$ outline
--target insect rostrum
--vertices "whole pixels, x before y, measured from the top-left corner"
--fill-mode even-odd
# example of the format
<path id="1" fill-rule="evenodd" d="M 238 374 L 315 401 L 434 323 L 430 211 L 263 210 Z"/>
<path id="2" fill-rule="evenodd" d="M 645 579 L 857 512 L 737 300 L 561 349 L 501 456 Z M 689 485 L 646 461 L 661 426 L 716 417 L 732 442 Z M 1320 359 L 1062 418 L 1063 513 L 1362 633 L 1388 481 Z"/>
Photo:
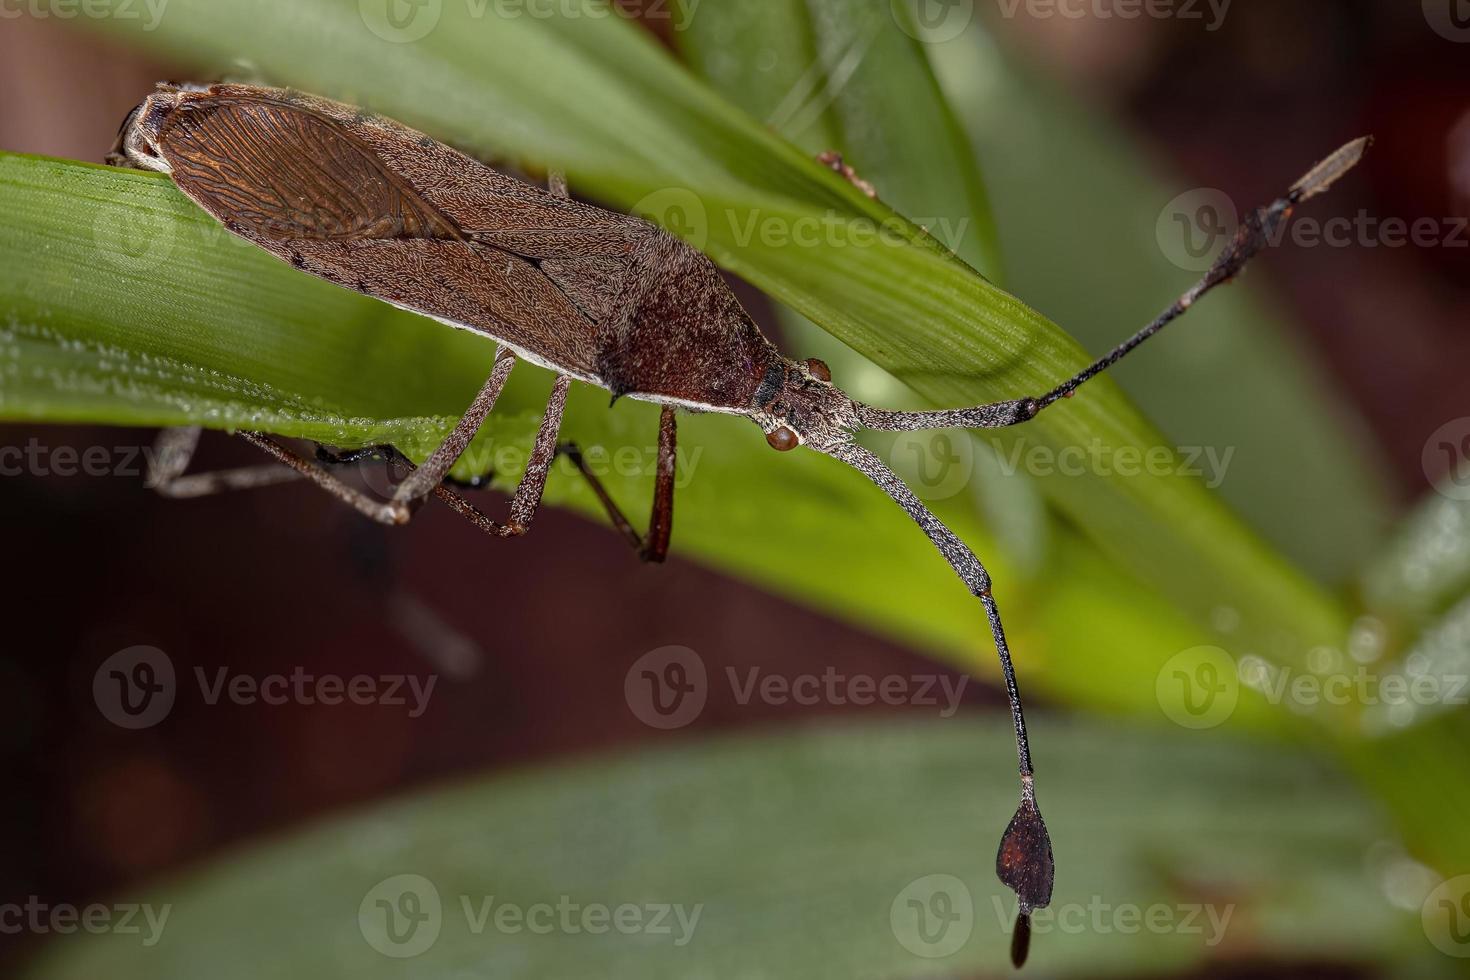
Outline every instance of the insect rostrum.
<path id="1" fill-rule="evenodd" d="M 572 379 L 664 406 L 653 518 L 646 543 L 593 483 L 620 529 L 653 561 L 663 558 L 671 529 L 676 409 L 744 415 L 756 422 L 777 451 L 806 446 L 862 471 L 916 522 L 982 605 L 999 656 L 1015 729 L 1022 799 L 997 853 L 997 874 L 1018 895 L 1020 914 L 1012 954 L 1018 966 L 1026 957 L 1029 912 L 1050 902 L 1053 879 L 1051 844 L 1036 799 L 1022 706 L 990 577 L 976 555 L 932 514 L 883 462 L 852 439 L 859 429 L 997 428 L 1026 422 L 1131 351 L 1215 286 L 1234 277 L 1302 201 L 1324 190 L 1360 158 L 1367 141 L 1352 142 L 1311 172 L 1283 198 L 1251 215 L 1209 273 L 1152 323 L 1100 361 L 1046 394 L 969 408 L 928 412 L 891 412 L 856 402 L 834 384 L 824 363 L 786 358 L 758 329 L 705 255 L 642 219 L 602 210 L 508 177 L 408 127 L 327 100 L 286 91 L 245 85 L 161 86 L 126 121 L 111 161 L 169 173 L 179 188 L 234 233 L 308 273 L 490 338 L 501 346 L 490 376 L 460 424 L 386 504 L 370 499 L 262 435 L 245 432 L 247 439 L 369 516 L 386 523 L 404 523 L 431 493 L 497 537 L 519 535 L 530 526 L 553 457 L 567 387 Z M 551 369 L 559 376 L 526 473 L 512 501 L 510 522 L 494 522 L 441 481 L 488 415 L 517 358 Z"/>

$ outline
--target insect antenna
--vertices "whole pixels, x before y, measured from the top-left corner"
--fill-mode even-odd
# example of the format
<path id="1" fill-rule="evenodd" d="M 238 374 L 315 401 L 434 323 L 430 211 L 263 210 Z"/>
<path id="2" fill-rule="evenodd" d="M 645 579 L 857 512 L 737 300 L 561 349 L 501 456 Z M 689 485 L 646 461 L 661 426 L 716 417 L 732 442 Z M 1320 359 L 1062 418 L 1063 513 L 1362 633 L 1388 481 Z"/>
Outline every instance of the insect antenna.
<path id="1" fill-rule="evenodd" d="M 1348 143 L 1312 169 L 1281 198 L 1248 214 L 1231 243 L 1222 252 L 1204 276 L 1150 323 L 1097 361 L 1041 396 L 960 409 L 917 412 L 888 411 L 861 404 L 857 406 L 858 419 L 866 428 L 888 431 L 911 431 L 942 428 L 1000 428 L 1025 422 L 1050 405 L 1073 394 L 1082 384 L 1109 368 L 1183 314 L 1212 289 L 1234 279 L 1261 250 L 1279 241 L 1279 233 L 1298 205 L 1327 190 L 1359 162 L 1372 141 L 1366 137 Z"/>
<path id="2" fill-rule="evenodd" d="M 1024 963 L 1029 952 L 1031 911 L 1049 904 L 1055 871 L 1049 836 L 1035 800 L 1033 771 L 1022 706 L 1009 649 L 987 571 L 971 550 L 924 506 L 915 494 L 876 455 L 849 439 L 838 439 L 814 447 L 860 471 L 893 499 L 920 527 L 984 608 L 999 659 L 1013 722 L 1021 783 L 1021 802 L 1002 839 L 997 855 L 997 876 L 1018 895 L 1018 914 L 1012 938 L 1011 957 L 1016 968 Z M 857 420 L 862 427 L 889 432 L 949 428 L 999 428 L 1025 422 L 1113 365 L 1187 311 L 1210 290 L 1237 277 L 1255 255 L 1278 240 L 1279 233 L 1298 205 L 1324 192 L 1359 162 L 1371 141 L 1365 137 L 1348 144 L 1317 165 L 1281 198 L 1249 214 L 1231 241 L 1203 277 L 1154 320 L 1103 357 L 1043 395 L 966 408 L 931 411 L 892 411 L 854 402 Z"/>
<path id="3" fill-rule="evenodd" d="M 1050 902 L 1054 873 L 1051 841 L 1035 800 L 1034 775 L 1022 704 L 1008 645 L 988 573 L 974 552 L 953 532 L 928 510 L 913 491 L 873 453 L 855 442 L 843 441 L 820 447 L 823 452 L 859 470 L 896 502 L 917 523 L 985 610 L 1000 663 L 1013 724 L 1021 785 L 1021 802 L 1002 839 L 997 856 L 997 873 L 1002 882 L 1016 891 L 1020 905 L 1012 953 L 1017 966 L 1024 962 L 1029 939 L 1029 915 L 1032 909 L 1046 906 Z"/>

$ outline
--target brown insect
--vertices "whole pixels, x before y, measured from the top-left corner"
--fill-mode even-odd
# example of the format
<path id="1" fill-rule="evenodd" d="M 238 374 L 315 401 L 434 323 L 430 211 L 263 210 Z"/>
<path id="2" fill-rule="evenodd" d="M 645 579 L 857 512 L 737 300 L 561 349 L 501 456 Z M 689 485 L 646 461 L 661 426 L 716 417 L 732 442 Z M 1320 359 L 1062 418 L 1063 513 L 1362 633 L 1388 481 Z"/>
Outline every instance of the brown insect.
<path id="1" fill-rule="evenodd" d="M 851 438 L 858 429 L 998 428 L 1026 422 L 1114 363 L 1182 313 L 1211 288 L 1234 277 L 1287 219 L 1295 205 L 1325 190 L 1362 157 L 1367 140 L 1346 145 L 1270 206 L 1254 211 L 1207 275 L 1148 326 L 1092 366 L 1043 395 L 956 410 L 896 413 L 861 404 L 834 385 L 825 363 L 789 359 L 768 341 L 703 254 L 643 220 L 575 202 L 555 175 L 550 192 L 528 185 L 397 123 L 315 97 L 258 86 L 160 86 L 127 120 L 110 161 L 168 173 L 180 189 L 233 232 L 308 273 L 492 339 L 500 346 L 488 380 L 444 443 L 381 504 L 260 433 L 241 434 L 282 463 L 377 521 L 401 525 L 433 494 L 491 535 L 522 535 L 534 517 L 552 461 L 569 384 L 573 379 L 662 405 L 655 496 L 647 541 L 636 532 L 586 467 L 581 465 L 613 521 L 649 561 L 663 560 L 672 527 L 676 409 L 744 415 L 759 424 L 772 448 L 787 452 L 805 444 L 863 472 L 916 522 L 984 607 L 998 653 L 1014 721 L 1022 799 L 997 852 L 997 874 L 1018 896 L 1020 913 L 1011 951 L 1018 966 L 1026 957 L 1030 912 L 1049 903 L 1053 881 L 1052 850 L 1036 801 L 1021 700 L 989 575 L 980 560 L 874 455 Z M 491 411 L 517 358 L 555 371 L 557 379 L 524 476 L 512 497 L 509 522 L 495 522 L 442 482 Z M 184 478 L 187 453 L 173 458 L 163 489 L 179 496 L 274 481 L 269 475 L 243 473 Z"/>

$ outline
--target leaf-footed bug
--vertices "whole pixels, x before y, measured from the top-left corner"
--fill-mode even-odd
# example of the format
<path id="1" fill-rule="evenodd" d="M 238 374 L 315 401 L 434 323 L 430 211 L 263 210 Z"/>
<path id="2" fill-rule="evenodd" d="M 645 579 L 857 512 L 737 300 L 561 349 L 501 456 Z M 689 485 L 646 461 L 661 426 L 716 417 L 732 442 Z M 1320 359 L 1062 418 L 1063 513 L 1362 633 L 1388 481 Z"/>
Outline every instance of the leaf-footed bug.
<path id="1" fill-rule="evenodd" d="M 1049 903 L 1053 884 L 1052 845 L 1037 805 L 1022 704 L 990 577 L 981 562 L 878 457 L 852 439 L 856 430 L 913 431 L 940 428 L 1000 428 L 1025 422 L 1128 354 L 1219 284 L 1229 281 L 1271 240 L 1298 204 L 1324 191 L 1359 161 L 1369 140 L 1354 140 L 1313 169 L 1282 198 L 1250 214 L 1206 275 L 1148 325 L 1100 360 L 1044 395 L 961 409 L 906 412 L 882 410 L 854 400 L 833 384 L 825 363 L 787 359 L 762 333 L 702 253 L 645 221 L 573 201 L 558 177 L 547 192 L 507 176 L 403 125 L 316 97 L 253 85 L 161 86 L 126 120 L 110 162 L 168 173 L 180 189 L 234 233 L 306 272 L 496 341 L 500 347 L 488 380 L 445 441 L 382 504 L 259 432 L 241 435 L 287 466 L 378 522 L 402 525 L 432 493 L 494 537 L 523 535 L 532 523 L 553 458 L 568 386 L 573 379 L 662 406 L 655 497 L 646 540 L 635 531 L 585 465 L 580 467 L 619 530 L 652 562 L 667 554 L 672 524 L 676 409 L 744 415 L 757 423 L 778 452 L 807 446 L 858 469 L 898 504 L 919 526 L 984 608 L 997 651 L 1012 715 L 1021 781 L 1021 802 L 997 850 L 997 874 L 1020 900 L 1011 956 L 1018 967 L 1028 954 L 1030 912 Z M 446 476 L 491 411 L 518 357 L 556 372 L 552 395 L 506 523 L 495 522 L 444 483 Z M 188 452 L 173 455 L 161 488 L 183 495 L 275 481 L 246 471 L 184 478 Z"/>

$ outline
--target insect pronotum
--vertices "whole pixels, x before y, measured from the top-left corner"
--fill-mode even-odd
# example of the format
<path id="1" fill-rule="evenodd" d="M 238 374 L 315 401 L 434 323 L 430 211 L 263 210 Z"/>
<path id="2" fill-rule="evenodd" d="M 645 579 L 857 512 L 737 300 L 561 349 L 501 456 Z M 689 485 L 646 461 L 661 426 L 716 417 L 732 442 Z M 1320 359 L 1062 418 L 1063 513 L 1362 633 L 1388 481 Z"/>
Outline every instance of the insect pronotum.
<path id="1" fill-rule="evenodd" d="M 856 430 L 990 429 L 1024 423 L 1115 363 L 1182 313 L 1213 287 L 1230 280 L 1272 239 L 1297 205 L 1325 190 L 1360 159 L 1368 140 L 1351 142 L 1315 168 L 1282 198 L 1252 213 L 1206 275 L 1151 323 L 1096 363 L 1042 395 L 961 409 L 917 412 L 888 411 L 855 401 L 836 386 L 822 361 L 786 358 L 760 331 L 705 256 L 652 224 L 571 200 L 559 178 L 548 192 L 508 176 L 401 124 L 314 96 L 254 86 L 224 84 L 204 86 L 162 85 L 128 117 L 110 161 L 168 173 L 183 192 L 235 233 L 305 272 L 495 340 L 500 345 L 489 377 L 462 419 L 438 449 L 400 484 L 387 504 L 371 498 L 261 433 L 242 436 L 372 519 L 402 525 L 433 494 L 492 536 L 524 534 L 535 515 L 550 465 L 560 450 L 580 464 L 577 452 L 556 442 L 568 385 L 575 380 L 662 405 L 658 469 L 650 529 L 644 541 L 583 466 L 614 523 L 648 560 L 663 560 L 671 533 L 676 409 L 744 415 L 758 424 L 778 452 L 808 446 L 864 473 L 914 520 L 982 605 L 996 645 L 1013 722 L 1021 785 L 1021 802 L 997 849 L 997 876 L 1019 896 L 1011 956 L 1018 966 L 1026 959 L 1031 911 L 1049 904 L 1053 882 L 1052 846 L 1037 804 L 1022 704 L 990 577 L 981 562 L 879 458 L 852 439 Z M 499 524 L 444 484 L 445 476 L 488 416 L 517 358 L 551 369 L 557 378 L 525 475 L 511 499 L 509 522 Z M 183 477 L 187 456 L 175 455 L 163 488 L 180 496 L 275 481 L 269 473 Z"/>

